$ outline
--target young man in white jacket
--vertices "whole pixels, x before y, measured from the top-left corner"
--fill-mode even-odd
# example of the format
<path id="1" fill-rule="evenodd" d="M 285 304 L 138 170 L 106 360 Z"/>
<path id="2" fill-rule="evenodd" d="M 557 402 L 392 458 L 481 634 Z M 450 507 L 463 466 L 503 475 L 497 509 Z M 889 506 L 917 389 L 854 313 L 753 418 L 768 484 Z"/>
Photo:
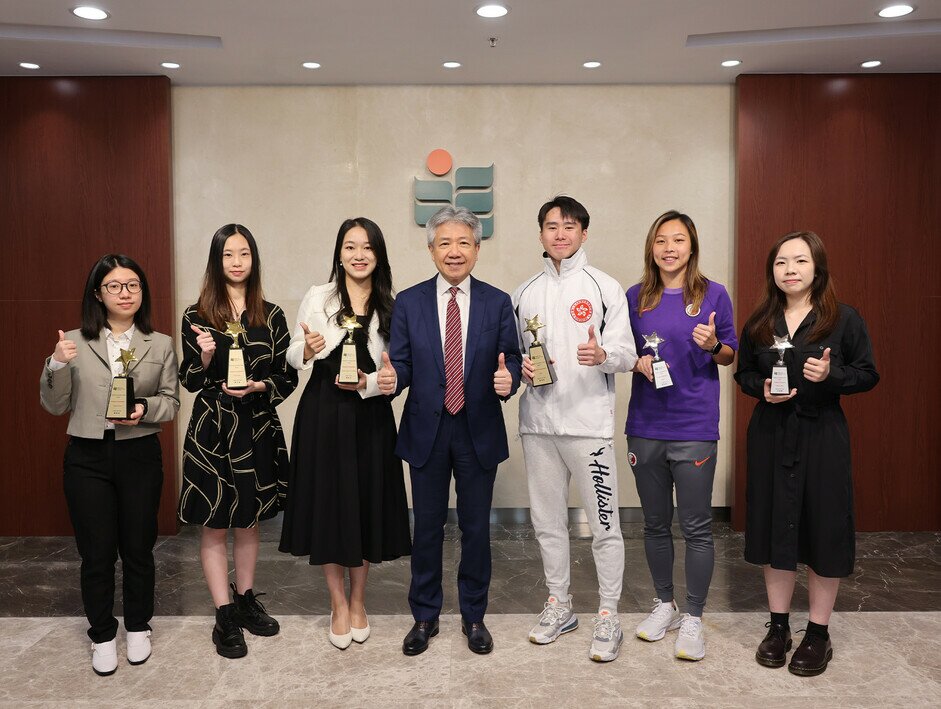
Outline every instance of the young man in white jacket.
<path id="1" fill-rule="evenodd" d="M 554 367 L 555 383 L 533 387 L 534 365 L 528 356 L 524 356 L 523 375 L 528 385 L 520 401 L 519 421 L 529 489 L 531 517 L 542 556 L 549 598 L 528 638 L 535 644 L 546 644 L 579 626 L 568 591 L 570 579 L 570 555 L 568 525 L 568 481 L 575 479 L 593 537 L 592 549 L 599 583 L 600 604 L 588 657 L 602 663 L 616 659 L 623 637 L 617 615 L 624 567 L 624 547 L 619 518 L 617 470 L 613 441 L 615 405 L 615 373 L 630 371 L 637 359 L 625 292 L 614 278 L 589 265 L 583 245 L 588 236 L 589 214 L 577 200 L 561 195 L 542 206 L 538 215 L 540 241 L 544 250 L 544 268 L 521 285 L 512 296 L 523 352 L 527 353 L 534 336 L 525 330 L 536 315 L 544 326 L 537 335 Z"/>

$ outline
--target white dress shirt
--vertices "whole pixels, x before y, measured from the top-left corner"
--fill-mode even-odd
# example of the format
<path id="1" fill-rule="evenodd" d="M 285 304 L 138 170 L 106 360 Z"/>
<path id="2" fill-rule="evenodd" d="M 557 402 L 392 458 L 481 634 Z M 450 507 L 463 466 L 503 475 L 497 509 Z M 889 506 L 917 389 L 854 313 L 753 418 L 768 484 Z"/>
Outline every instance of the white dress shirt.
<path id="1" fill-rule="evenodd" d="M 470 301 L 470 293 L 471 279 L 469 274 L 461 283 L 457 285 L 458 291 L 455 297 L 460 312 L 462 343 L 462 363 L 466 364 L 466 351 Z M 436 288 L 438 308 L 438 314 L 442 352 L 444 357 L 445 346 L 447 311 L 448 304 L 451 299 L 450 289 L 452 285 L 439 273 L 436 280 Z"/>

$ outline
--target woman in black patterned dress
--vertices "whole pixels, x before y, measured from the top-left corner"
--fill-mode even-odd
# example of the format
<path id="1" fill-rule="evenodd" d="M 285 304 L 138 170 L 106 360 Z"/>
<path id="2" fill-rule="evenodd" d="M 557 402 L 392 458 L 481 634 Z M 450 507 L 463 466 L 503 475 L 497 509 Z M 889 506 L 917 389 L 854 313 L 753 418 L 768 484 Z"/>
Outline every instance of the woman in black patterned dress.
<path id="1" fill-rule="evenodd" d="M 231 223 L 219 229 L 213 237 L 199 301 L 185 310 L 182 325 L 183 354 L 179 379 L 186 389 L 197 394 L 184 443 L 182 488 L 178 516 L 185 523 L 203 525 L 200 552 L 203 571 L 216 608 L 216 621 L 212 637 L 218 653 L 227 658 L 243 657 L 247 652 L 242 627 L 255 635 L 271 636 L 279 632 L 279 624 L 266 613 L 253 592 L 255 567 L 259 548 L 258 521 L 274 517 L 280 509 L 279 492 L 287 478 L 288 454 L 276 407 L 297 388 L 297 372 L 286 364 L 286 351 L 291 336 L 282 309 L 263 300 L 258 250 L 254 238 L 244 226 Z M 232 338 L 225 332 L 240 323 L 239 345 L 243 350 L 248 380 L 245 388 L 231 389 L 225 384 Z M 227 529 L 234 528 L 233 551 L 236 583 L 231 585 L 235 603 L 229 599 Z"/>

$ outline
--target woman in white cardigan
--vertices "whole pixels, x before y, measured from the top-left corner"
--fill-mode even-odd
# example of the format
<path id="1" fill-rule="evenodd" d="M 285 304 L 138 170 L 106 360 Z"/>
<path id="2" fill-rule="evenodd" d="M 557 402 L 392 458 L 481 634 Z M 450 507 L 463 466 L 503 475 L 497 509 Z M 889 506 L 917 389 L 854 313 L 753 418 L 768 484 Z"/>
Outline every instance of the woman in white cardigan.
<path id="1" fill-rule="evenodd" d="M 331 597 L 330 643 L 341 649 L 368 638 L 370 630 L 364 604 L 368 565 L 410 554 L 409 522 L 401 461 L 395 455 L 396 427 L 389 399 L 379 393 L 375 375 L 387 348 L 393 301 L 391 272 L 381 229 L 366 217 L 344 221 L 337 235 L 329 283 L 312 287 L 304 296 L 286 360 L 298 370 L 312 370 L 296 413 L 280 550 L 298 556 L 308 556 L 310 565 L 322 565 Z M 358 365 L 356 383 L 339 383 L 342 343 L 349 331 L 340 324 L 355 317 L 353 333 Z M 350 577 L 350 593 L 344 591 L 347 569 Z"/>

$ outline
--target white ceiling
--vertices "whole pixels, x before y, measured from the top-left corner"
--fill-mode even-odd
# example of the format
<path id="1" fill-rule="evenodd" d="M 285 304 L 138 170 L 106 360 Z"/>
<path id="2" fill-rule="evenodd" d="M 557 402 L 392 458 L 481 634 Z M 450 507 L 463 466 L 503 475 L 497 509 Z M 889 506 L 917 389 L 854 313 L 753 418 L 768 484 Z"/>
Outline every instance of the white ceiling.
<path id="1" fill-rule="evenodd" d="M 80 20 L 68 11 L 78 3 L 67 0 L 0 0 L 0 75 L 121 75 L 168 74 L 177 85 L 551 84 L 660 83 L 728 83 L 740 73 L 799 72 L 941 72 L 941 0 L 915 0 L 916 12 L 904 18 L 884 21 L 875 14 L 892 0 L 507 0 L 509 15 L 496 21 L 479 18 L 474 11 L 483 0 L 104 0 L 87 2 L 112 13 L 103 23 Z M 884 62 L 877 70 L 861 70 L 858 63 L 874 57 Z M 720 60 L 741 58 L 743 65 L 733 69 L 721 68 Z M 727 33 L 790 29 L 799 31 L 723 36 Z M 446 70 L 440 64 L 448 59 L 462 62 L 461 69 Z M 21 60 L 41 64 L 37 72 L 19 68 Z M 171 71 L 158 66 L 164 61 L 177 61 L 183 68 Z M 302 61 L 319 61 L 321 70 L 303 70 Z M 583 61 L 602 61 L 599 69 L 583 69 Z"/>

